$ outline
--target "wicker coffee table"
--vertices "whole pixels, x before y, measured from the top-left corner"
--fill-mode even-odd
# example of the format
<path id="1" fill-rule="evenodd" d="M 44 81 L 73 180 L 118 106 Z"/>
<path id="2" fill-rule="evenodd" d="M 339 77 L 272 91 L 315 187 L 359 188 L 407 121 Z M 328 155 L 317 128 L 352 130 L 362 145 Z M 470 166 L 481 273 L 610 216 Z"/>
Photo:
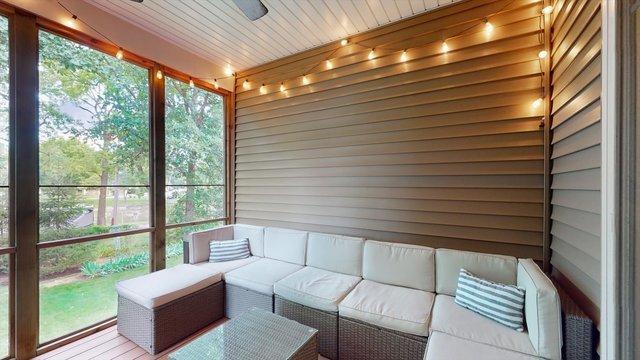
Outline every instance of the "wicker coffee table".
<path id="1" fill-rule="evenodd" d="M 169 355 L 169 359 L 173 360 L 192 359 L 204 359 L 237 360 L 266 359 L 277 360 L 281 359 L 318 360 L 317 343 L 317 330 L 261 309 L 253 308 L 247 312 L 204 334 L 195 340 Z"/>

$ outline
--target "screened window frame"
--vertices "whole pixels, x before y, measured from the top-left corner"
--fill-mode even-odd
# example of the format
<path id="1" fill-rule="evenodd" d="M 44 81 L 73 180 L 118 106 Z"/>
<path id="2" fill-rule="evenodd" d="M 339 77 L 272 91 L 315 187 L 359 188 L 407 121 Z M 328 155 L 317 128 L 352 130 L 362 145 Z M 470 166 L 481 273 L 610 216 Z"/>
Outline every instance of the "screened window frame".
<path id="1" fill-rule="evenodd" d="M 222 132 L 224 148 L 223 159 L 223 165 L 224 171 L 222 184 L 194 184 L 190 185 L 184 184 L 165 184 L 165 190 L 169 187 L 223 187 L 223 212 L 222 217 L 197 220 L 178 223 L 170 223 L 165 220 L 165 229 L 168 230 L 191 226 L 207 224 L 217 222 L 229 222 L 229 205 L 227 200 L 229 192 L 227 179 L 229 171 L 228 162 L 229 149 L 227 145 L 228 141 L 228 128 L 227 123 L 228 115 L 228 95 L 224 95 L 206 83 L 194 81 L 194 87 L 198 89 L 222 96 L 223 110 L 222 108 L 223 118 L 223 130 Z M 163 78 L 170 78 L 175 81 L 181 82 L 188 85 L 191 78 L 186 79 L 178 77 L 174 75 L 167 75 Z"/>
<path id="2" fill-rule="evenodd" d="M 15 153 L 15 115 L 10 117 L 11 140 L 9 146 L 9 184 L 5 187 L 9 188 L 9 247 L 0 247 L 0 256 L 9 256 L 9 353 L 7 358 L 22 357 L 30 357 L 44 353 L 116 324 L 114 317 L 39 344 L 39 324 L 33 322 L 33 316 L 27 316 L 26 325 L 21 325 L 21 336 L 29 338 L 28 344 L 17 346 L 16 319 L 35 311 L 39 314 L 39 277 L 31 274 L 21 276 L 19 280 L 16 273 L 15 261 L 18 254 L 14 224 L 16 220 L 14 215 L 15 195 L 16 191 L 14 177 L 16 159 L 22 156 Z M 164 257 L 166 250 L 165 236 L 168 229 L 217 221 L 229 224 L 230 194 L 230 174 L 229 163 L 230 143 L 227 130 L 233 119 L 232 109 L 228 106 L 233 97 L 233 93 L 223 89 L 217 89 L 207 82 L 194 79 L 195 85 L 203 89 L 217 94 L 223 97 L 224 159 L 224 217 L 169 225 L 156 223 L 153 219 L 148 227 L 124 231 L 42 242 L 37 241 L 35 248 L 38 253 L 43 249 L 107 239 L 129 235 L 145 233 L 149 233 L 150 271 L 160 270 L 165 267 Z M 149 172 L 149 192 L 150 212 L 158 207 L 158 199 L 163 205 L 165 201 L 165 186 L 158 186 L 158 173 L 154 166 L 157 143 L 155 125 L 160 122 L 164 124 L 165 107 L 163 102 L 154 101 L 154 95 L 158 92 L 155 74 L 157 70 L 161 70 L 164 76 L 161 82 L 164 93 L 164 78 L 168 76 L 186 83 L 190 78 L 187 74 L 127 51 L 124 61 L 147 69 L 149 81 L 149 139 L 150 143 L 149 156 L 150 165 Z M 10 73 L 14 70 L 13 66 L 18 59 L 13 44 L 16 34 L 24 31 L 24 19 L 32 19 L 37 35 L 42 30 L 114 57 L 119 48 L 114 45 L 55 22 L 24 11 L 11 5 L 0 2 L 0 15 L 9 19 L 10 57 Z M 17 280 L 22 282 L 21 288 L 29 287 L 38 289 L 33 295 L 37 300 L 38 306 L 27 311 L 23 306 L 21 315 L 15 308 Z M 12 23 L 15 16 L 20 17 L 23 24 L 19 30 L 15 32 Z M 15 90 L 11 89 L 11 103 L 12 108 L 15 100 Z M 18 88 L 32 90 L 28 85 L 18 83 Z M 163 260 L 155 263 L 152 258 L 161 256 Z M 51 185 L 41 186 L 38 176 L 37 188 L 50 187 Z M 30 75 L 38 73 L 38 69 L 29 69 Z M 150 218 L 159 219 L 158 213 L 150 214 Z M 161 240 L 162 248 L 155 246 Z M 165 169 L 160 169 L 163 177 Z M 39 205 L 34 211 L 39 212 Z M 28 241 L 25 245 L 32 246 Z M 15 84 L 11 82 L 12 89 Z M 39 164 L 34 165 L 39 169 Z M 116 186 L 108 185 L 107 188 Z"/>

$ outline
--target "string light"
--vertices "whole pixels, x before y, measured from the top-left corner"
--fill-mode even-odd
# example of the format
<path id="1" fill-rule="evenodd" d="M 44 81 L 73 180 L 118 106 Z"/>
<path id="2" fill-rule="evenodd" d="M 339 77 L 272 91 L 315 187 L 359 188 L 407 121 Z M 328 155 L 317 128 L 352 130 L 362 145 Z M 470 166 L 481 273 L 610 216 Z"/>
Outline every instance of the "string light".
<path id="1" fill-rule="evenodd" d="M 553 6 L 549 5 L 547 6 L 542 9 L 542 13 L 546 15 L 547 14 L 551 14 L 553 11 Z"/>
<path id="2" fill-rule="evenodd" d="M 401 55 L 400 59 L 402 62 L 406 62 L 408 58 L 407 50 L 403 50 L 402 54 Z"/>
<path id="3" fill-rule="evenodd" d="M 217 80 L 218 79 L 214 79 L 214 80 L 213 84 L 215 89 L 219 89 L 219 84 Z"/>
<path id="4" fill-rule="evenodd" d="M 224 72 L 226 76 L 231 76 L 233 75 L 233 71 L 230 64 L 227 64 L 225 68 Z"/>
<path id="5" fill-rule="evenodd" d="M 447 41 L 443 41 L 441 47 L 443 53 L 447 53 L 449 51 L 449 47 L 447 43 L 445 42 Z"/>
<path id="6" fill-rule="evenodd" d="M 546 50 L 542 50 L 538 53 L 538 57 L 541 59 L 543 59 L 547 57 L 548 53 Z"/>
<path id="7" fill-rule="evenodd" d="M 485 18 L 483 21 L 484 21 L 485 25 L 485 30 L 487 33 L 491 33 L 494 29 L 494 27 L 491 22 L 487 21 L 489 20 Z"/>
<path id="8" fill-rule="evenodd" d="M 243 87 L 244 89 L 248 89 L 250 88 L 250 84 L 248 79 L 243 82 Z"/>
<path id="9" fill-rule="evenodd" d="M 193 80 L 190 76 L 189 82 L 189 86 L 192 88 L 194 88 L 195 85 Z"/>
<path id="10" fill-rule="evenodd" d="M 286 90 L 283 82 L 282 82 L 279 89 L 281 91 L 279 92 L 284 92 Z"/>
<path id="11" fill-rule="evenodd" d="M 305 74 L 302 78 L 302 81 L 303 85 L 308 85 L 309 83 L 308 77 Z"/>
<path id="12" fill-rule="evenodd" d="M 121 49 L 120 47 L 116 53 L 115 57 L 119 60 L 122 60 L 124 56 L 124 53 L 122 47 Z"/>
<path id="13" fill-rule="evenodd" d="M 340 43 L 342 46 L 346 46 L 349 42 L 348 39 L 342 39 Z"/>
<path id="14" fill-rule="evenodd" d="M 539 108 L 542 104 L 543 100 L 542 98 L 537 98 L 537 99 L 533 101 L 532 106 L 535 109 Z"/>
<path id="15" fill-rule="evenodd" d="M 156 78 L 158 79 L 162 79 L 163 77 L 162 71 L 161 70 L 157 70 L 156 74 Z"/>
<path id="16" fill-rule="evenodd" d="M 375 49 L 372 48 L 368 55 L 368 59 L 370 60 L 374 58 L 375 56 Z"/>
<path id="17" fill-rule="evenodd" d="M 266 94 L 267 90 L 266 92 L 266 88 L 264 84 L 262 84 L 259 89 L 260 94 L 264 94 L 262 95 Z"/>
<path id="18" fill-rule="evenodd" d="M 331 69 L 333 68 L 333 65 L 331 60 L 326 60 L 326 68 L 330 70 Z"/>

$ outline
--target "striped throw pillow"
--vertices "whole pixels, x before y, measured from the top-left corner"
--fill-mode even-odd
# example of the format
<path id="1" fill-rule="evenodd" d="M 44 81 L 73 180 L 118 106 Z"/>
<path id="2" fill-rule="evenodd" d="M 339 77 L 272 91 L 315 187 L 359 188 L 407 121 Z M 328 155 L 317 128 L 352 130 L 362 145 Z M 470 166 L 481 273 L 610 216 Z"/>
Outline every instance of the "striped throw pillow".
<path id="1" fill-rule="evenodd" d="M 250 257 L 249 238 L 230 240 L 218 241 L 210 241 L 210 251 L 209 262 L 222 262 L 242 259 Z"/>
<path id="2" fill-rule="evenodd" d="M 465 269 L 460 270 L 455 300 L 455 303 L 459 305 L 504 325 L 520 332 L 524 332 L 524 314 L 525 290 L 516 286 L 497 283 L 476 277 Z"/>

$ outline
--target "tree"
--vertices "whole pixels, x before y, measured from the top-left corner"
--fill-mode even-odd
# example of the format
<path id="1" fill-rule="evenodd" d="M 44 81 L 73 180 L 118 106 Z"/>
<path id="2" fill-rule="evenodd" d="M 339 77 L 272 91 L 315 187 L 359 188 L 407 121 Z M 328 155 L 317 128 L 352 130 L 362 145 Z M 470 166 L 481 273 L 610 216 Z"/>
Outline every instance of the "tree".
<path id="1" fill-rule="evenodd" d="M 221 212 L 222 196 L 224 192 L 223 187 L 215 188 L 194 185 L 220 184 L 224 183 L 224 129 L 222 96 L 196 88 L 192 88 L 178 80 L 166 79 L 166 148 L 167 184 L 186 185 L 184 193 L 177 196 L 176 205 L 168 216 L 170 222 L 182 222 L 195 219 L 208 218 Z"/>
<path id="2" fill-rule="evenodd" d="M 97 216 L 98 225 L 106 225 L 106 208 L 107 186 L 112 184 L 121 172 L 127 173 L 124 177 L 148 183 L 149 128 L 148 123 L 148 71 L 54 35 L 42 32 L 40 37 L 41 67 L 41 136 L 50 137 L 73 137 L 79 139 L 97 150 L 99 157 L 97 162 L 100 170 L 97 182 L 100 186 Z"/>

